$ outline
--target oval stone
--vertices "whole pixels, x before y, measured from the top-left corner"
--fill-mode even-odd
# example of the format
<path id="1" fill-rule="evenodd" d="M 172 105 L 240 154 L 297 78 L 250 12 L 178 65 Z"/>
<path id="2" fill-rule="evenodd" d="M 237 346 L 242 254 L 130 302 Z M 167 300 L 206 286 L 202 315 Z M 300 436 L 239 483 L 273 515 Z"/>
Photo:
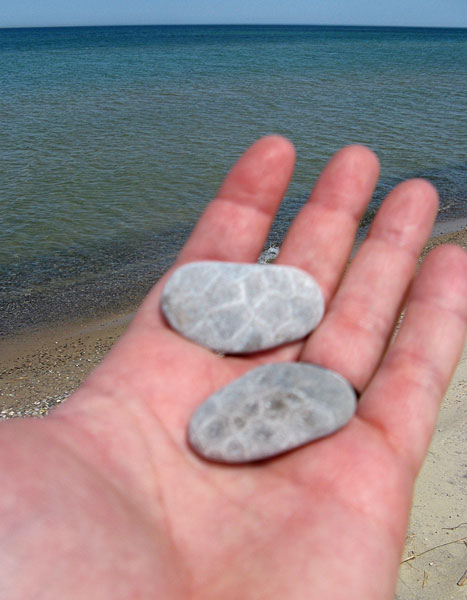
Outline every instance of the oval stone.
<path id="1" fill-rule="evenodd" d="M 188 435 L 190 444 L 195 451 L 207 459 L 228 463 L 244 463 L 273 457 L 330 434 L 344 426 L 352 417 L 356 408 L 356 394 L 351 385 L 340 375 L 328 369 L 306 363 L 278 363 L 258 367 L 214 393 L 195 412 L 190 421 Z"/>
<path id="2" fill-rule="evenodd" d="M 162 310 L 169 324 L 178 332 L 199 344 L 219 352 L 232 354 L 249 353 L 266 349 L 303 338 L 319 324 L 324 312 L 324 300 L 320 289 L 314 278 L 301 269 L 285 266 L 204 261 L 190 263 L 178 268 L 165 285 L 161 302 Z"/>

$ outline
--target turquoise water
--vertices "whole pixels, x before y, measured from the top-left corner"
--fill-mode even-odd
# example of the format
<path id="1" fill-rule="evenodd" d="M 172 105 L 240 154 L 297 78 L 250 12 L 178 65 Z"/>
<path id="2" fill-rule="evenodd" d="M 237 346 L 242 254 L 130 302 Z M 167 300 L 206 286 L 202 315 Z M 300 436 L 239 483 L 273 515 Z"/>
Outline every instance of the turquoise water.
<path id="1" fill-rule="evenodd" d="M 426 176 L 437 185 L 441 195 L 440 219 L 466 215 L 467 187 L 467 30 L 256 26 L 190 26 L 184 27 L 108 27 L 0 30 L 0 238 L 1 314 L 5 315 L 0 331 L 73 314 L 95 314 L 137 301 L 169 264 L 234 160 L 255 139 L 269 133 L 280 133 L 292 139 L 299 153 L 296 171 L 270 240 L 277 244 L 330 154 L 347 143 L 366 143 L 380 155 L 383 175 L 372 204 L 375 208 L 393 183 L 410 176 Z"/>

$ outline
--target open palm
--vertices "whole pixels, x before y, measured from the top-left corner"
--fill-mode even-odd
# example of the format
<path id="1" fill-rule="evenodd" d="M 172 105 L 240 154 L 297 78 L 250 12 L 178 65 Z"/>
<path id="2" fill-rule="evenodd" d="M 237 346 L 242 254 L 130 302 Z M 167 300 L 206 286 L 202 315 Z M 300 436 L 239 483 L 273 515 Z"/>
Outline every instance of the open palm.
<path id="1" fill-rule="evenodd" d="M 149 294 L 124 337 L 76 393 L 44 420 L 7 421 L 0 427 L 0 598 L 5 599 L 236 599 L 390 600 L 393 596 L 414 482 L 434 427 L 438 407 L 463 346 L 467 313 L 467 258 L 459 247 L 442 247 L 429 254 L 414 282 L 417 258 L 429 236 L 437 208 L 436 192 L 424 181 L 407 181 L 393 190 L 378 213 L 368 237 L 346 271 L 358 223 L 376 184 L 379 168 L 375 156 L 363 147 L 348 147 L 333 156 L 285 239 L 277 262 L 298 266 L 313 274 L 325 294 L 327 310 L 321 325 L 308 339 L 247 357 L 222 357 L 192 343 L 169 329 L 160 313 L 159 300 L 165 277 Z M 252 465 L 231 466 L 208 463 L 191 452 L 186 440 L 187 425 L 193 410 L 215 390 L 261 363 L 296 360 L 313 362 L 340 372 L 361 392 L 357 415 L 338 433 L 277 458 Z M 294 151 L 283 138 L 271 137 L 258 141 L 237 163 L 203 216 L 175 264 L 206 259 L 255 262 L 293 170 Z M 405 318 L 394 342 L 390 344 L 394 326 L 406 301 Z"/>

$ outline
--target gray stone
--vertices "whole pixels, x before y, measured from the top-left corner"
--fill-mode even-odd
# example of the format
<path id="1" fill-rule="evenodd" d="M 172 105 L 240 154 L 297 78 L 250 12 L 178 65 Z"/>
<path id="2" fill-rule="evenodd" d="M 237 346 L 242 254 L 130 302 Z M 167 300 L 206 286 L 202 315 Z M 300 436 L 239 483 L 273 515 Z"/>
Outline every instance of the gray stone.
<path id="1" fill-rule="evenodd" d="M 199 344 L 219 352 L 232 354 L 249 353 L 274 347 L 285 343 L 303 338 L 318 325 L 324 313 L 324 300 L 320 289 L 314 278 L 301 269 L 289 266 L 267 265 L 205 261 L 189 263 L 177 269 L 168 281 L 163 291 L 161 304 L 164 315 L 172 327 L 183 335 Z"/>
<path id="2" fill-rule="evenodd" d="M 330 434 L 344 426 L 353 416 L 356 406 L 356 394 L 350 384 L 340 375 L 330 370 L 307 363 L 279 363 L 258 367 L 216 392 L 200 405 L 191 418 L 188 435 L 191 446 L 198 453 L 207 459 L 229 463 L 241 463 L 259 460 L 278 455 Z"/>

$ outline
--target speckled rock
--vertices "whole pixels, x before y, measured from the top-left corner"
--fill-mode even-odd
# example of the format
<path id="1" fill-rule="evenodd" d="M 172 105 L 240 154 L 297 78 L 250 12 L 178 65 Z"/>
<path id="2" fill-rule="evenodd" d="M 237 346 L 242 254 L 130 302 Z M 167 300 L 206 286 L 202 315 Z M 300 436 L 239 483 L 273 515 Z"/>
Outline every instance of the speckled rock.
<path id="1" fill-rule="evenodd" d="M 330 370 L 307 363 L 279 363 L 259 367 L 214 393 L 196 410 L 190 421 L 188 435 L 192 448 L 203 457 L 216 461 L 230 463 L 241 463 L 259 460 L 275 456 L 332 433 L 342 427 L 351 419 L 356 407 L 356 394 L 350 384 L 340 375 Z"/>
<path id="2" fill-rule="evenodd" d="M 199 344 L 219 352 L 232 354 L 249 353 L 274 347 L 304 337 L 318 325 L 324 313 L 324 301 L 320 288 L 314 279 L 303 270 L 288 266 L 249 264 L 205 261 L 186 264 L 176 270 L 164 288 L 161 304 L 163 312 L 171 326 L 181 334 Z"/>

